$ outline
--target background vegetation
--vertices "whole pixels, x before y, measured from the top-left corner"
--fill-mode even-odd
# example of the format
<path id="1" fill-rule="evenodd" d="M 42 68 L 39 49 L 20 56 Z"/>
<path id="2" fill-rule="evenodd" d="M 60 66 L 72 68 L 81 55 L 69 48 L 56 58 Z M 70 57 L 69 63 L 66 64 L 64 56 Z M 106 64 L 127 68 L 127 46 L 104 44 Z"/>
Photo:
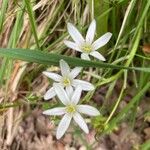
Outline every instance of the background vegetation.
<path id="1" fill-rule="evenodd" d="M 73 133 L 75 141 L 79 138 L 81 142 L 80 146 L 83 145 L 88 149 L 96 149 L 102 143 L 109 149 L 119 149 L 119 145 L 122 148 L 121 144 L 128 143 L 127 149 L 137 149 L 150 150 L 150 144 L 149 140 L 150 136 L 149 130 L 150 86 L 150 32 L 150 0 L 1 0 L 0 3 L 0 79 L 0 109 L 1 113 L 0 118 L 0 149 L 26 149 L 49 149 L 49 145 L 54 145 L 54 143 L 48 143 L 50 134 L 53 134 L 54 127 L 49 128 L 49 124 L 44 119 L 46 125 L 42 125 L 40 120 L 39 126 L 43 126 L 36 129 L 32 137 L 27 129 L 35 130 L 31 126 L 36 126 L 38 118 L 45 117 L 41 115 L 42 110 L 58 105 L 55 100 L 48 102 L 44 102 L 43 96 L 50 83 L 42 74 L 43 70 L 60 71 L 57 67 L 59 59 L 63 57 L 71 66 L 83 66 L 88 68 L 82 74 L 82 78 L 91 81 L 97 87 L 96 91 L 87 93 L 81 101 L 90 103 L 98 108 L 102 114 L 100 118 L 95 118 L 92 120 L 87 120 L 92 128 L 95 132 L 94 136 L 97 141 L 89 144 L 85 135 L 81 136 L 77 128 Z M 99 50 L 105 57 L 107 61 L 103 63 L 95 61 L 86 61 L 75 58 L 80 55 L 74 51 L 67 48 L 63 43 L 64 39 L 70 38 L 67 32 L 66 23 L 70 22 L 76 25 L 80 31 L 84 34 L 92 19 L 96 19 L 97 26 L 96 39 L 108 31 L 114 34 L 108 45 Z M 124 122 L 130 134 L 137 134 L 133 139 L 140 136 L 140 140 L 133 142 L 126 141 L 123 135 L 117 134 L 122 131 L 122 125 Z M 115 133 L 123 142 L 116 145 L 117 142 L 112 140 Z M 54 121 L 56 125 L 59 120 L 55 118 L 47 118 L 50 123 Z M 53 135 L 51 141 L 56 142 L 54 148 L 58 149 L 58 144 Z M 77 148 L 77 142 L 68 145 Z M 48 130 L 39 132 L 43 127 Z M 111 141 L 111 145 L 106 143 Z M 29 142 L 23 141 L 28 139 Z M 33 125 L 30 121 L 34 121 Z"/>

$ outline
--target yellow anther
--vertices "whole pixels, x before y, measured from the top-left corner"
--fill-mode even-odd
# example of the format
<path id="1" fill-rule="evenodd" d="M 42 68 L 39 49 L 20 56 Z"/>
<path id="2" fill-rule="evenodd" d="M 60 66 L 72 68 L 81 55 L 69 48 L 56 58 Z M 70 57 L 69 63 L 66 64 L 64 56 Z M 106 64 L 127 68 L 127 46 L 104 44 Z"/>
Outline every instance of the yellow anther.
<path id="1" fill-rule="evenodd" d="M 73 105 L 69 105 L 66 107 L 66 111 L 69 113 L 74 113 L 76 111 L 76 107 Z"/>
<path id="2" fill-rule="evenodd" d="M 81 46 L 82 51 L 86 53 L 90 53 L 92 50 L 92 46 L 89 44 L 85 44 Z"/>
<path id="3" fill-rule="evenodd" d="M 70 85 L 71 82 L 69 78 L 64 78 L 63 81 L 64 86 L 66 86 Z"/>

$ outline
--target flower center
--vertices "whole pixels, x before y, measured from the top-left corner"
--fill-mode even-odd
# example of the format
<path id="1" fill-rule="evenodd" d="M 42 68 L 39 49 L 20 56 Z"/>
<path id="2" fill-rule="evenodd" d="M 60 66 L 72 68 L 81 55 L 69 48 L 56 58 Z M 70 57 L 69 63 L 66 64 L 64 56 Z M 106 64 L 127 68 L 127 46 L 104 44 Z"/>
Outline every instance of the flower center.
<path id="1" fill-rule="evenodd" d="M 66 77 L 63 79 L 63 85 L 66 86 L 70 85 L 71 83 L 70 79 Z"/>
<path id="2" fill-rule="evenodd" d="M 69 105 L 66 107 L 66 111 L 69 113 L 73 113 L 76 112 L 76 107 L 73 105 Z"/>
<path id="3" fill-rule="evenodd" d="M 92 50 L 92 45 L 90 44 L 85 43 L 85 44 L 81 46 L 81 50 L 86 53 L 90 53 Z"/>

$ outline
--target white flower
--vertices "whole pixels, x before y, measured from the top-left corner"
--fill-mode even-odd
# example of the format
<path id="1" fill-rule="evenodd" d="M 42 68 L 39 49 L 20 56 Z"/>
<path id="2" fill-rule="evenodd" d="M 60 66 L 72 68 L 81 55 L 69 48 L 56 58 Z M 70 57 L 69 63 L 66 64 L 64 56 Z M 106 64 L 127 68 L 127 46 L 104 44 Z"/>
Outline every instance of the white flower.
<path id="1" fill-rule="evenodd" d="M 75 67 L 75 68 L 71 70 L 67 63 L 63 60 L 60 60 L 60 67 L 62 76 L 58 74 L 50 72 L 45 71 L 42 73 L 56 82 L 61 84 L 60 85 L 68 92 L 66 93 L 72 93 L 73 91 L 73 86 L 74 88 L 77 87 L 79 85 L 81 86 L 82 90 L 87 91 L 94 90 L 94 86 L 90 83 L 82 80 L 76 79 L 75 79 L 81 71 L 82 68 L 80 67 Z M 54 87 L 53 87 L 49 89 L 44 96 L 45 101 L 46 100 L 50 99 L 56 95 L 56 93 Z"/>
<path id="2" fill-rule="evenodd" d="M 58 97 L 60 100 L 65 106 L 66 107 L 60 107 L 47 110 L 43 112 L 43 114 L 48 115 L 64 115 L 58 126 L 56 134 L 56 138 L 59 139 L 62 137 L 68 128 L 70 123 L 73 117 L 74 120 L 84 132 L 88 134 L 89 132 L 89 130 L 86 123 L 80 114 L 81 113 L 86 114 L 90 116 L 95 116 L 100 115 L 99 111 L 95 108 L 91 106 L 87 105 L 77 105 L 80 99 L 82 90 L 80 86 L 77 87 L 73 93 L 72 96 L 69 96 L 63 88 L 58 83 L 54 83 L 54 88 L 56 92 Z"/>
<path id="3" fill-rule="evenodd" d="M 86 60 L 90 60 L 89 55 L 90 55 L 102 61 L 105 61 L 105 58 L 98 52 L 96 50 L 105 45 L 110 39 L 112 35 L 112 33 L 108 32 L 99 38 L 94 42 L 93 42 L 96 29 L 96 22 L 97 21 L 93 20 L 90 25 L 87 32 L 85 40 L 83 37 L 80 33 L 75 26 L 70 23 L 67 24 L 67 28 L 70 35 L 75 42 L 73 42 L 66 40 L 64 42 L 65 45 L 73 49 L 82 53 L 81 56 L 81 58 Z"/>

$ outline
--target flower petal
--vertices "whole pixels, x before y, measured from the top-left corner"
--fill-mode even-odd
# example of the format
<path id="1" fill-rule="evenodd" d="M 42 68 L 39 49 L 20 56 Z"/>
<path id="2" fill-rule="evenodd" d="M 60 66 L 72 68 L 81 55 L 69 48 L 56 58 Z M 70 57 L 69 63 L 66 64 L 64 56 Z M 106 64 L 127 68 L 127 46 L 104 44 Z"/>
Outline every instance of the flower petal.
<path id="1" fill-rule="evenodd" d="M 70 68 L 68 64 L 63 60 L 61 58 L 60 63 L 61 72 L 62 76 L 65 76 L 69 74 L 70 72 Z"/>
<path id="2" fill-rule="evenodd" d="M 92 44 L 94 49 L 95 50 L 96 50 L 101 47 L 105 45 L 110 39 L 112 35 L 112 33 L 108 32 L 102 36 L 98 39 Z"/>
<path id="3" fill-rule="evenodd" d="M 82 69 L 82 67 L 75 67 L 75 68 L 71 70 L 70 75 L 71 78 L 73 79 L 78 76 Z"/>
<path id="4" fill-rule="evenodd" d="M 57 139 L 60 139 L 64 134 L 68 128 L 70 124 L 72 117 L 69 115 L 67 114 L 66 113 L 60 122 L 57 129 L 56 136 Z"/>
<path id="5" fill-rule="evenodd" d="M 66 46 L 77 51 L 81 52 L 81 51 L 77 44 L 73 42 L 66 40 L 65 39 L 64 43 Z"/>
<path id="6" fill-rule="evenodd" d="M 66 89 L 67 94 L 69 97 L 70 99 L 73 93 L 73 87 L 71 86 L 67 86 Z"/>
<path id="7" fill-rule="evenodd" d="M 77 107 L 77 111 L 81 113 L 86 114 L 90 116 L 96 116 L 100 115 L 100 112 L 95 108 L 91 106 L 87 105 L 78 105 Z"/>
<path id="8" fill-rule="evenodd" d="M 79 84 L 81 86 L 82 90 L 87 91 L 89 91 L 94 90 L 94 86 L 90 83 L 86 81 L 75 79 L 74 79 L 72 84 L 73 84 L 74 87 L 77 87 Z"/>
<path id="9" fill-rule="evenodd" d="M 106 60 L 99 52 L 95 51 L 94 51 L 89 54 L 96 58 L 102 61 L 105 61 Z"/>
<path id="10" fill-rule="evenodd" d="M 76 105 L 79 101 L 81 96 L 82 89 L 81 89 L 80 85 L 78 85 L 75 90 L 71 98 L 71 102 Z"/>
<path id="11" fill-rule="evenodd" d="M 51 88 L 46 92 L 44 96 L 44 100 L 48 100 L 52 98 L 56 95 L 56 93 L 53 87 Z"/>
<path id="12" fill-rule="evenodd" d="M 82 53 L 81 55 L 81 59 L 88 60 L 90 60 L 89 55 L 85 53 Z"/>
<path id="13" fill-rule="evenodd" d="M 93 20 L 90 25 L 87 32 L 86 37 L 86 42 L 91 44 L 93 42 L 96 28 L 96 22 L 97 21 Z"/>
<path id="14" fill-rule="evenodd" d="M 59 75 L 55 73 L 44 71 L 43 74 L 55 81 L 60 82 L 60 81 L 62 77 Z"/>
<path id="15" fill-rule="evenodd" d="M 66 113 L 66 108 L 64 107 L 59 107 L 57 108 L 49 109 L 43 112 L 43 114 L 48 115 L 62 115 Z"/>
<path id="16" fill-rule="evenodd" d="M 80 114 L 76 112 L 73 116 L 73 118 L 75 121 L 84 132 L 88 134 L 89 132 L 89 130 L 86 123 L 85 122 L 83 118 Z"/>
<path id="17" fill-rule="evenodd" d="M 57 83 L 54 83 L 53 86 L 57 95 L 61 102 L 65 105 L 69 104 L 70 102 L 69 98 L 67 94 L 61 85 Z"/>
<path id="18" fill-rule="evenodd" d="M 68 31 L 73 40 L 78 44 L 80 44 L 84 42 L 84 39 L 80 33 L 74 25 L 70 23 L 68 23 L 67 26 Z"/>

